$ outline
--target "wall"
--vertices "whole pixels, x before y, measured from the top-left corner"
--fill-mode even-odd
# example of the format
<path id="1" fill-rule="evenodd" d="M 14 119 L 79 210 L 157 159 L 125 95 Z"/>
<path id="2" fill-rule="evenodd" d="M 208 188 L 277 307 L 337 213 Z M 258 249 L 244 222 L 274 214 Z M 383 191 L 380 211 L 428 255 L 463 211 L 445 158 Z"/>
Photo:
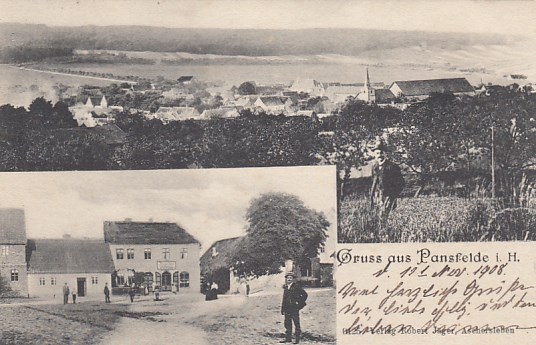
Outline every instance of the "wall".
<path id="1" fill-rule="evenodd" d="M 77 296 L 77 300 L 83 301 L 85 299 L 104 299 L 104 287 L 106 282 L 110 288 L 111 284 L 111 274 L 107 273 L 72 273 L 68 274 L 34 273 L 28 273 L 28 289 L 30 297 L 37 297 L 45 299 L 53 299 L 59 302 L 63 302 L 63 287 L 65 283 L 67 283 L 71 292 L 77 288 L 77 278 L 86 278 L 86 293 L 84 297 Z M 51 279 L 56 277 L 56 285 L 51 285 Z M 45 285 L 40 285 L 40 278 L 45 278 Z M 92 283 L 92 277 L 97 277 L 96 283 Z M 69 302 L 71 302 L 71 295 L 69 298 Z"/>
<path id="2" fill-rule="evenodd" d="M 10 245 L 0 244 L 0 275 L 12 290 L 14 292 L 22 296 L 26 297 L 28 293 L 27 284 L 27 273 L 25 245 Z M 18 281 L 11 282 L 11 272 L 12 268 L 18 270 Z M 2 247 L 8 246 L 8 250 L 7 255 L 2 255 Z"/>
<path id="3" fill-rule="evenodd" d="M 110 251 L 115 264 L 116 270 L 121 270 L 132 269 L 138 272 L 150 272 L 154 274 L 157 272 L 162 273 L 166 271 L 172 273 L 185 271 L 189 273 L 190 281 L 190 288 L 181 288 L 178 292 L 200 292 L 200 244 L 174 244 L 164 245 L 160 244 L 144 245 L 132 245 L 110 244 Z M 118 248 L 123 248 L 123 259 L 117 259 L 116 252 Z M 128 259 L 127 250 L 130 248 L 134 249 L 134 259 Z M 144 252 L 146 248 L 151 249 L 151 259 L 145 259 Z M 170 254 L 168 259 L 164 259 L 163 252 L 163 248 L 169 248 Z M 186 248 L 188 253 L 185 259 L 181 257 L 181 251 Z"/>

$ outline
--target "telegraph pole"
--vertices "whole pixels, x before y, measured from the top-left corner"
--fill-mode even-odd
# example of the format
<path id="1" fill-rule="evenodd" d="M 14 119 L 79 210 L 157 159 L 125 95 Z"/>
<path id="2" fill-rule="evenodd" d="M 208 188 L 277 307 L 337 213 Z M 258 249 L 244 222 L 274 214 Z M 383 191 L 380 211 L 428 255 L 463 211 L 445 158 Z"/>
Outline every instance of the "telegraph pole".
<path id="1" fill-rule="evenodd" d="M 495 199 L 495 164 L 494 135 L 494 126 L 492 126 L 491 129 L 491 175 L 492 191 L 491 189 L 492 195 L 492 200 L 494 203 Z"/>

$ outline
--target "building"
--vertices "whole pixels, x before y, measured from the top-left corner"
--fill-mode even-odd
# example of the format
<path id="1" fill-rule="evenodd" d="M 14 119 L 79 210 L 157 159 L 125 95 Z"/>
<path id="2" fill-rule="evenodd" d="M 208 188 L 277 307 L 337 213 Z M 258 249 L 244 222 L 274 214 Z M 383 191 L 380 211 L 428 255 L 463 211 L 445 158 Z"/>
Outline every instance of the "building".
<path id="1" fill-rule="evenodd" d="M 236 107 L 220 107 L 222 108 L 204 110 L 202 114 L 201 113 L 201 118 L 205 119 L 224 118 L 235 118 L 239 116 L 239 113 Z"/>
<path id="2" fill-rule="evenodd" d="M 191 107 L 166 107 L 162 106 L 153 114 L 146 116 L 146 118 L 151 119 L 159 119 L 163 124 L 167 124 L 174 121 L 182 121 L 190 119 L 193 120 L 197 120 L 201 119 L 200 114 L 195 108 Z"/>
<path id="3" fill-rule="evenodd" d="M 308 96 L 315 97 L 320 97 L 324 96 L 325 90 L 324 86 L 321 82 L 311 79 L 298 79 L 292 83 L 292 84 L 289 88 L 290 91 L 294 91 L 300 93 L 306 93 L 310 95 Z"/>
<path id="4" fill-rule="evenodd" d="M 219 292 L 224 293 L 228 291 L 232 293 L 241 292 L 244 288 L 246 277 L 237 276 L 232 270 L 233 264 L 232 260 L 235 254 L 240 247 L 244 238 L 243 236 L 220 240 L 213 243 L 201 257 L 201 275 L 208 281 L 216 281 L 219 287 Z M 297 276 L 297 280 L 308 286 L 333 286 L 333 259 L 326 250 L 326 245 L 320 249 L 319 255 L 303 265 L 293 267 L 294 272 Z M 248 280 L 252 292 L 273 288 L 279 288 L 284 279 L 283 269 L 281 274 L 263 276 Z"/>
<path id="5" fill-rule="evenodd" d="M 292 105 L 292 101 L 289 97 L 269 96 L 262 96 L 257 98 L 257 99 L 253 104 L 253 106 L 260 109 L 265 112 L 270 114 L 274 114 L 278 115 L 284 113 L 290 113 Z"/>
<path id="6" fill-rule="evenodd" d="M 364 87 L 362 91 L 357 96 L 357 98 L 366 102 L 370 104 L 375 103 L 376 103 L 376 89 L 371 86 L 368 69 L 367 67 L 366 72 L 366 79 Z"/>
<path id="7" fill-rule="evenodd" d="M 432 93 L 451 93 L 458 96 L 462 95 L 475 96 L 475 91 L 471 84 L 464 78 L 451 78 L 447 79 L 418 80 L 410 81 L 394 81 L 388 89 L 397 97 L 405 97 L 411 99 L 421 100 L 427 98 Z"/>
<path id="8" fill-rule="evenodd" d="M 28 297 L 37 297 L 50 299 L 61 298 L 63 286 L 66 282 L 71 291 L 76 291 L 78 297 L 102 297 L 105 283 L 111 286 L 111 276 L 114 270 L 114 264 L 107 244 L 100 240 L 74 239 L 37 239 L 28 241 L 27 246 L 28 278 Z"/>
<path id="9" fill-rule="evenodd" d="M 133 284 L 136 271 L 143 274 L 143 285 L 148 287 L 150 291 L 156 286 L 160 287 L 161 291 L 199 292 L 200 282 L 200 242 L 175 223 L 138 222 L 126 221 L 105 221 L 104 226 L 104 240 L 109 246 L 116 270 L 112 280 L 112 287 Z"/>
<path id="10" fill-rule="evenodd" d="M 20 209 L 15 209 L 9 208 L 7 209 L 0 209 L 0 279 L 2 279 L 1 286 L 6 286 L 12 291 L 17 294 L 24 296 L 28 295 L 28 283 L 26 259 L 26 245 L 27 241 L 24 210 Z"/>

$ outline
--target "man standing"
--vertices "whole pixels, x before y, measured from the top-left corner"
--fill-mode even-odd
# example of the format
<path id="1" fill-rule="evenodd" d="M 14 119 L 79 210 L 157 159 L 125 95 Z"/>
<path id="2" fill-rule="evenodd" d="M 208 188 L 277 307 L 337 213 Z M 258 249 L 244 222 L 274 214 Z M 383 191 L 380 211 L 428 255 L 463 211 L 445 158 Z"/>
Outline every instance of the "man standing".
<path id="1" fill-rule="evenodd" d="M 65 283 L 63 287 L 63 304 L 68 304 L 68 301 L 70 290 L 67 283 Z"/>
<path id="2" fill-rule="evenodd" d="M 72 294 L 73 304 L 77 304 L 76 303 L 77 292 L 76 289 L 73 289 Z"/>
<path id="3" fill-rule="evenodd" d="M 305 291 L 298 283 L 294 282 L 294 275 L 292 272 L 288 272 L 285 276 L 286 283 L 284 286 L 284 291 L 281 310 L 281 314 L 284 315 L 284 324 L 286 332 L 285 340 L 281 341 L 281 343 L 288 343 L 292 341 L 292 323 L 294 323 L 295 331 L 295 344 L 299 344 L 301 333 L 300 319 L 299 312 L 305 306 L 308 295 Z"/>
<path id="4" fill-rule="evenodd" d="M 110 291 L 108 287 L 107 283 L 105 283 L 104 291 L 105 299 L 105 303 L 110 303 Z"/>
<path id="5" fill-rule="evenodd" d="M 386 149 L 384 143 L 379 139 L 376 145 L 372 148 L 375 161 L 372 167 L 372 185 L 370 194 L 371 200 L 371 207 L 378 207 L 383 219 L 386 220 L 390 212 L 396 208 L 397 204 L 396 200 L 406 185 L 399 166 L 388 160 L 385 154 Z"/>

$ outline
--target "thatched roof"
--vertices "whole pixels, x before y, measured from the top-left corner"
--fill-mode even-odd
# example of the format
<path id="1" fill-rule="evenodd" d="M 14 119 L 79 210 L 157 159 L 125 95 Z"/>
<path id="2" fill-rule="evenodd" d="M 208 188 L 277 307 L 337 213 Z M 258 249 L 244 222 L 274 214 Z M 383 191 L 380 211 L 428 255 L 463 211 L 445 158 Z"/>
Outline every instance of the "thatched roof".
<path id="1" fill-rule="evenodd" d="M 223 268 L 230 268 L 232 264 L 231 260 L 240 246 L 244 238 L 244 236 L 221 240 L 216 242 L 202 255 L 200 260 L 201 274 L 205 275 L 218 269 Z"/>

